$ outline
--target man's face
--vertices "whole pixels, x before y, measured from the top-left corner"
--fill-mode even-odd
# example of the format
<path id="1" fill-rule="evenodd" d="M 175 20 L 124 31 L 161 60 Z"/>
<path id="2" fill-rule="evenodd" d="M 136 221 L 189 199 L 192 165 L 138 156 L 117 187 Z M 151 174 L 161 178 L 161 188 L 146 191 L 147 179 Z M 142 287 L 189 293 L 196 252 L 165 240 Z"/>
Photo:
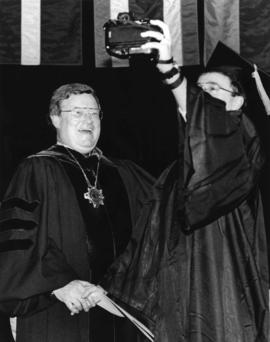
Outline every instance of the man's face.
<path id="1" fill-rule="evenodd" d="M 90 94 L 72 94 L 70 97 L 62 101 L 60 105 L 61 109 L 61 112 L 59 116 L 55 115 L 51 117 L 53 124 L 57 131 L 57 138 L 59 142 L 71 148 L 80 153 L 85 154 L 90 153 L 97 144 L 100 134 L 100 109 L 98 104 L 94 97 Z"/>
<path id="2" fill-rule="evenodd" d="M 234 94 L 234 90 L 231 84 L 231 81 L 229 77 L 218 72 L 210 72 L 201 75 L 198 79 L 197 83 L 199 87 L 209 94 L 213 97 L 221 100 L 225 102 L 226 106 L 226 110 L 236 110 L 240 109 L 238 102 L 240 101 L 236 101 L 236 97 Z"/>

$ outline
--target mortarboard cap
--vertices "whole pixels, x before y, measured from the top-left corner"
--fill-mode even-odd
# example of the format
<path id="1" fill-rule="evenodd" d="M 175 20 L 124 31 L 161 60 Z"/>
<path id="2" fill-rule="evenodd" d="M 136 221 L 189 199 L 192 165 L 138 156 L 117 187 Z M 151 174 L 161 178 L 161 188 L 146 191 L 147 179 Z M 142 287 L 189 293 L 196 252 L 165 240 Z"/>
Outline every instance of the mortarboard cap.
<path id="1" fill-rule="evenodd" d="M 260 97 L 259 90 L 254 78 L 251 76 L 254 71 L 254 65 L 252 61 L 248 61 L 233 50 L 221 42 L 218 42 L 215 49 L 212 54 L 206 66 L 207 70 L 220 67 L 223 67 L 233 74 L 236 79 L 240 82 L 246 94 L 249 107 L 252 103 L 251 110 L 256 111 L 260 110 L 261 113 L 255 113 L 255 115 L 261 115 L 265 114 L 265 109 L 263 105 L 262 99 Z M 261 81 L 265 91 L 270 99 L 270 75 L 262 70 L 257 65 L 257 70 L 259 74 Z"/>

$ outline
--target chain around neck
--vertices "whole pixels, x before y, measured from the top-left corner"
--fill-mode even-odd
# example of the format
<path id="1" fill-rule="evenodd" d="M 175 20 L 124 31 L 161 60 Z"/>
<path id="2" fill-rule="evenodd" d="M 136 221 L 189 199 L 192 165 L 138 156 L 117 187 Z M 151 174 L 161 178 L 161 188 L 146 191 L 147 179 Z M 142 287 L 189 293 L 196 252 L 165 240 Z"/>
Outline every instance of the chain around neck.
<path id="1" fill-rule="evenodd" d="M 94 180 L 94 185 L 91 185 L 91 184 L 85 172 L 79 162 L 73 154 L 65 145 L 61 144 L 67 152 L 72 159 L 74 161 L 81 171 L 84 177 L 87 184 L 88 188 L 93 188 L 91 187 L 97 188 L 98 176 L 99 169 L 100 163 L 100 159 L 101 155 L 98 153 L 92 154 L 97 156 L 98 160 L 96 172 L 94 172 L 95 182 Z"/>
<path id="2" fill-rule="evenodd" d="M 99 208 L 100 205 L 104 205 L 104 198 L 102 190 L 97 188 L 98 177 L 99 167 L 100 163 L 101 153 L 99 153 L 99 150 L 96 150 L 96 154 L 98 158 L 97 169 L 96 169 L 94 185 L 91 185 L 91 184 L 87 176 L 79 162 L 73 154 L 66 146 L 62 145 L 65 149 L 69 155 L 81 171 L 87 184 L 87 191 L 82 195 L 84 195 L 84 199 L 88 200 L 88 201 L 90 205 L 91 203 L 94 208 Z"/>

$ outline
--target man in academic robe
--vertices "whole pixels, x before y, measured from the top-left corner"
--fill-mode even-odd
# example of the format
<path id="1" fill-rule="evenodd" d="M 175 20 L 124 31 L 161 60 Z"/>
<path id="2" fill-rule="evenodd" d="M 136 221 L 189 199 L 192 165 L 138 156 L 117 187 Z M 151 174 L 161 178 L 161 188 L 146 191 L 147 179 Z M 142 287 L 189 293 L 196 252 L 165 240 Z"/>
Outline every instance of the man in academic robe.
<path id="1" fill-rule="evenodd" d="M 100 283 L 106 270 L 116 257 L 125 250 L 140 211 L 147 199 L 153 180 L 147 173 L 134 163 L 124 160 L 115 160 L 105 157 L 100 149 L 96 146 L 100 135 L 102 113 L 98 99 L 93 89 L 87 85 L 76 83 L 61 86 L 53 94 L 50 104 L 50 117 L 57 134 L 57 143 L 48 149 L 28 157 L 19 166 L 7 190 L 2 202 L 0 215 L 0 311 L 4 314 L 17 317 L 16 342 L 53 342 L 60 341 L 93 342 L 110 341 L 114 342 L 137 341 L 136 334 L 124 319 L 115 317 L 99 307 L 91 308 L 97 303 L 84 297 L 85 292 L 102 291 L 96 285 Z"/>

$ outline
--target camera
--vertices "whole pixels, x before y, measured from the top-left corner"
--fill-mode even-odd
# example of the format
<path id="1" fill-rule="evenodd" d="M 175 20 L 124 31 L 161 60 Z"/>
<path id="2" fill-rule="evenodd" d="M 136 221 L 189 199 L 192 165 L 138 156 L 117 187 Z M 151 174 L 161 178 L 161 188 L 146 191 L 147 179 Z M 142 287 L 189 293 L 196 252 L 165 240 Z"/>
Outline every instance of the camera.
<path id="1" fill-rule="evenodd" d="M 134 15 L 129 12 L 123 12 L 118 14 L 117 20 L 110 20 L 105 23 L 103 27 L 105 32 L 105 47 L 107 52 L 111 55 L 120 58 L 127 58 L 131 55 L 138 54 L 143 54 L 147 53 L 152 54 L 155 52 L 151 50 L 153 49 L 145 50 L 141 49 L 141 45 L 147 42 L 156 41 L 156 39 L 149 37 L 141 37 L 141 33 L 147 31 L 154 31 L 161 32 L 161 29 L 158 27 L 150 24 L 150 19 L 136 19 Z"/>

